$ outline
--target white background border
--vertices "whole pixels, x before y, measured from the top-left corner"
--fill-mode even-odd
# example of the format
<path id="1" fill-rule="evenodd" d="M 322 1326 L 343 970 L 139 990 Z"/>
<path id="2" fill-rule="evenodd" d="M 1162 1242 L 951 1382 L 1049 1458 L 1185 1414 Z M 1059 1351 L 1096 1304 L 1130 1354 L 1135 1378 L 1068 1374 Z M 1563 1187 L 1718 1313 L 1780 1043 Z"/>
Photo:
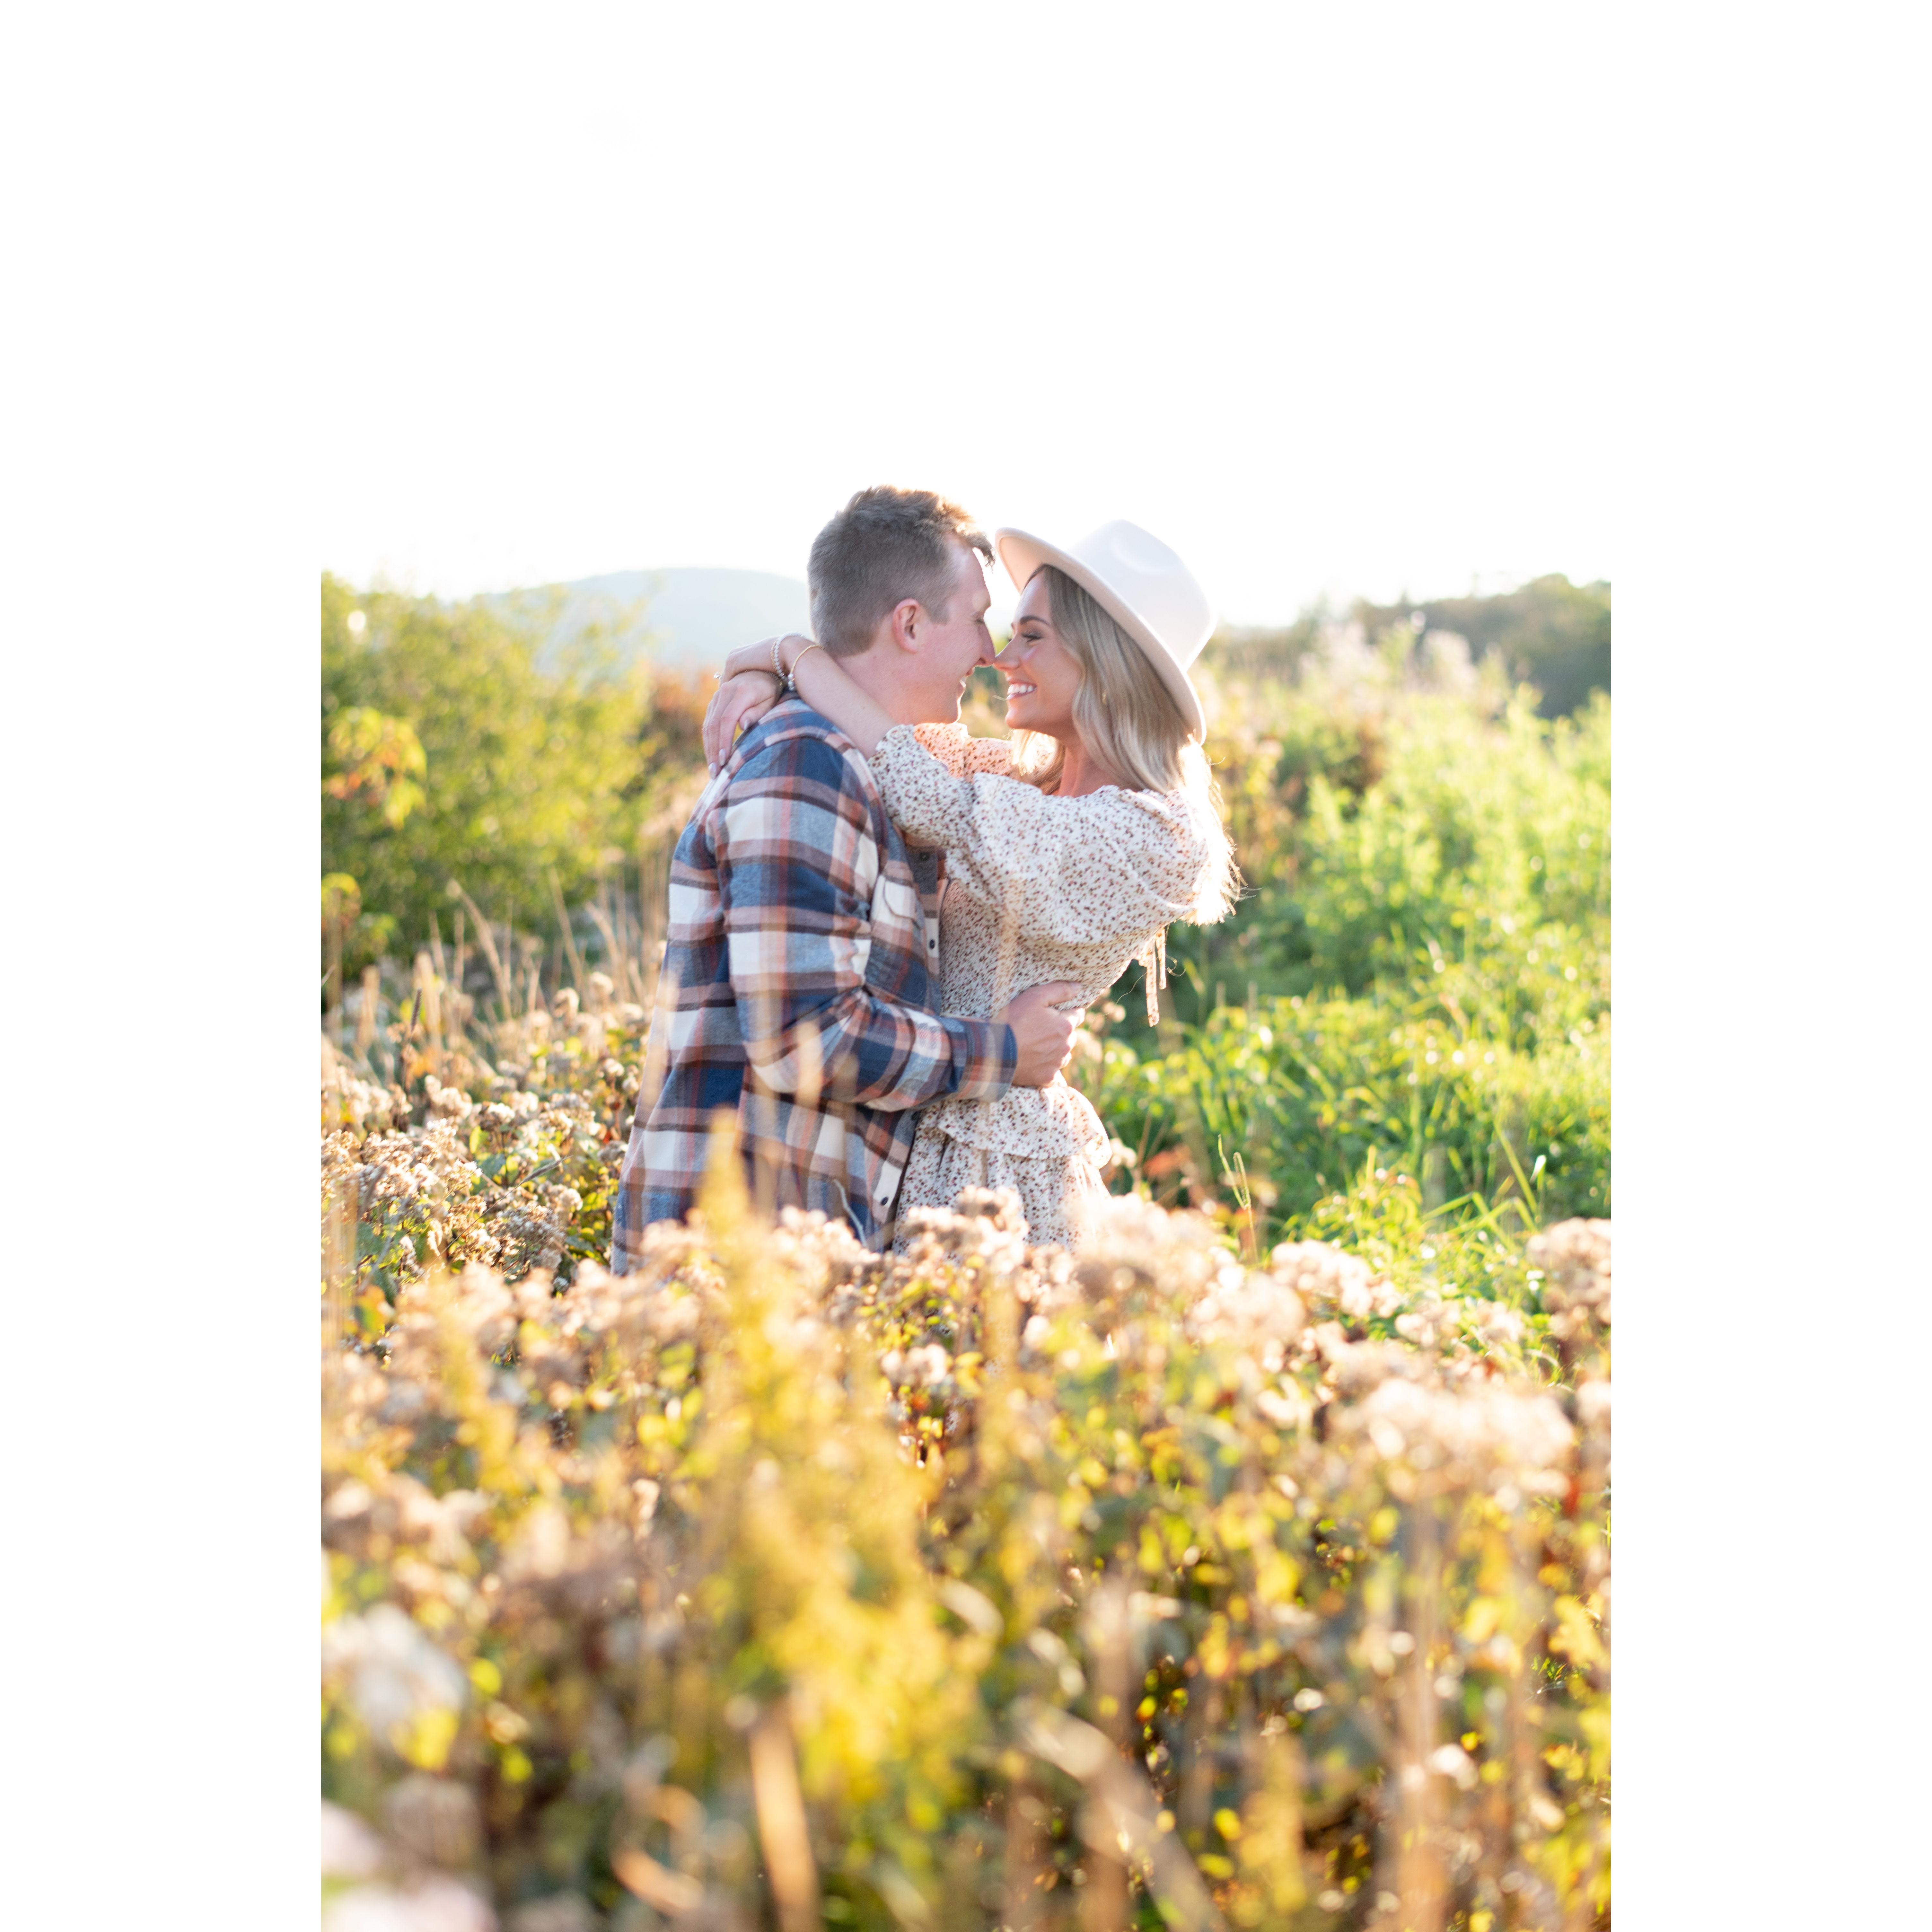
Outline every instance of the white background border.
<path id="1" fill-rule="evenodd" d="M 130 1916 L 204 1928 L 304 1923 L 315 1905 L 314 1241 L 315 451 L 329 435 L 329 262 L 354 245 L 319 132 L 378 17 L 354 9 L 22 9 L 4 29 L 8 1006 L 7 1918 L 16 1924 L 118 1924 Z M 1636 8 L 1581 15 L 1546 82 L 1604 112 L 1613 352 L 1574 400 L 1606 429 L 1617 597 L 1618 1221 L 1617 1903 L 1642 1928 L 1901 1922 L 1920 1890 L 1930 1708 L 1918 1628 L 1924 1570 L 1926 180 L 1923 13 L 1900 7 Z M 1028 14 L 974 10 L 976 53 L 1019 62 Z M 1526 31 L 1527 11 L 1472 10 L 1477 38 Z M 1413 21 L 1400 8 L 1357 16 L 1365 46 Z M 1452 170 L 1454 140 L 1382 128 Z M 1144 24 L 1136 10 L 1061 10 L 1062 22 Z M 468 10 L 406 10 L 460 34 Z"/>

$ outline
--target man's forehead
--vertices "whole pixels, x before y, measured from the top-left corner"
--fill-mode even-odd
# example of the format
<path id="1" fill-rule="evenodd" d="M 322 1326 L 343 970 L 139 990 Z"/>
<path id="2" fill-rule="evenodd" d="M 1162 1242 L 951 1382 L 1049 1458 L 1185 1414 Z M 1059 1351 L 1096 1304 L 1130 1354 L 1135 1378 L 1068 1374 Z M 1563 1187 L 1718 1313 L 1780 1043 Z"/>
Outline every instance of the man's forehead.
<path id="1" fill-rule="evenodd" d="M 975 548 L 962 544 L 961 547 L 964 560 L 960 568 L 976 614 L 984 611 L 991 607 L 992 599 L 988 578 L 992 566 L 990 560 Z"/>

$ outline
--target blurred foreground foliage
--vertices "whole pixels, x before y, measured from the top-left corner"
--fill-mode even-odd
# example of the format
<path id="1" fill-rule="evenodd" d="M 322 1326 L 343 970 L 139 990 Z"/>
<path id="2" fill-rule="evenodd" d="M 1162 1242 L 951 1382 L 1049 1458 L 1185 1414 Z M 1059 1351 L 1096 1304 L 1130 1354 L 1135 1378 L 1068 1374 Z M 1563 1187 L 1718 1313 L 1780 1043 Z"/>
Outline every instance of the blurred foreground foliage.
<path id="1" fill-rule="evenodd" d="M 882 1258 L 810 1216 L 760 1226 L 724 1159 L 692 1227 L 657 1229 L 644 1270 L 622 1280 L 568 1258 L 583 1213 L 525 1178 L 541 1260 L 514 1280 L 461 1255 L 492 1239 L 514 1273 L 530 1251 L 508 1198 L 465 1224 L 452 1164 L 508 1138 L 518 1160 L 595 1164 L 599 1129 L 553 1096 L 514 1133 L 450 1099 L 414 1133 L 425 1242 L 391 1296 L 364 1288 L 336 1250 L 324 1370 L 324 1760 L 328 1924 L 562 1927 L 1563 1927 L 1607 1924 L 1609 1228 L 1575 1220 L 1526 1240 L 1497 1216 L 1425 1217 L 1412 1180 L 1370 1169 L 1347 1193 L 1348 1246 L 1297 1242 L 1246 1267 L 1207 1218 L 1124 1199 L 1080 1256 L 1026 1246 L 1009 1196 L 975 1195 L 925 1220 L 914 1253 Z M 329 1142 L 336 1197 L 369 1224 L 398 1182 L 383 1132 Z"/>

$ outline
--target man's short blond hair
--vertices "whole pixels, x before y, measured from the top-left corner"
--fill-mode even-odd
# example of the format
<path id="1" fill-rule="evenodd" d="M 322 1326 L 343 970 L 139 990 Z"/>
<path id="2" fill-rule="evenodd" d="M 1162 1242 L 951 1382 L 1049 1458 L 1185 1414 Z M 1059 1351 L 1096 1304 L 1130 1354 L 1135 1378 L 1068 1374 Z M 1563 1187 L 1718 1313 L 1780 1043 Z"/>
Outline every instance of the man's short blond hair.
<path id="1" fill-rule="evenodd" d="M 808 567 L 808 584 L 814 636 L 835 657 L 852 655 L 868 646 L 880 622 L 902 602 L 913 598 L 943 622 L 956 583 L 956 555 L 960 545 L 979 552 L 989 564 L 994 557 L 991 541 L 962 508 L 933 492 L 880 485 L 858 491 L 819 533 L 812 546 Z"/>

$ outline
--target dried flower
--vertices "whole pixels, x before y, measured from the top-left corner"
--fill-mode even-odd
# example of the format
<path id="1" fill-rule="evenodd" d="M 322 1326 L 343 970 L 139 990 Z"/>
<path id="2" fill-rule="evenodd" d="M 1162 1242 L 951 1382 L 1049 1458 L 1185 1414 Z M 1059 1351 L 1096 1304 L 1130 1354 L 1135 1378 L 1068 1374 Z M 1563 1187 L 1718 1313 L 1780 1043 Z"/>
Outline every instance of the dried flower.
<path id="1" fill-rule="evenodd" d="M 1211 1219 L 1126 1196 L 1099 1204 L 1078 1253 L 1028 1246 L 1014 1196 L 982 1190 L 917 1217 L 910 1254 L 873 1255 L 821 1216 L 785 1210 L 767 1228 L 717 1194 L 696 1226 L 652 1228 L 634 1271 L 614 1277 L 595 1259 L 608 1208 L 609 1104 L 475 1082 L 487 1105 L 326 1143 L 324 1168 L 361 1206 L 364 1244 L 398 1241 L 370 1326 L 325 1361 L 324 1762 L 332 1798 L 383 1824 L 335 1832 L 337 1869 L 363 1882 L 329 1901 L 332 1924 L 495 1924 L 482 1897 L 448 1875 L 473 1869 L 515 1932 L 575 1932 L 623 1910 L 616 1884 L 722 1927 L 766 1914 L 757 1804 L 796 1781 L 796 1899 L 852 1896 L 890 1864 L 896 1913 L 1001 1923 L 982 1858 L 1144 1914 L 1150 1883 L 1198 1884 L 1232 1923 L 1271 1923 L 1334 1883 L 1337 1900 L 1397 1898 L 1404 1807 L 1430 1808 L 1451 1918 L 1496 1906 L 1493 1874 L 1521 1871 L 1521 1896 L 1575 1902 L 1601 1852 L 1606 1740 L 1608 1228 L 1578 1223 L 1540 1236 L 1540 1300 L 1515 1258 L 1462 1293 L 1319 1240 L 1282 1244 L 1264 1269 L 1244 1265 Z M 760 1737 L 764 1800 L 734 1771 Z M 1544 1384 L 1546 1329 L 1564 1353 L 1564 1379 Z M 1118 1864 L 1120 1835 L 1168 1863 Z"/>
<path id="2" fill-rule="evenodd" d="M 388 1603 L 375 1604 L 365 1615 L 347 1616 L 325 1628 L 322 1654 L 325 1676 L 346 1675 L 349 1700 L 373 1733 L 384 1738 L 424 1713 L 460 1710 L 467 1700 L 467 1685 L 462 1672 L 404 1612 Z"/>

